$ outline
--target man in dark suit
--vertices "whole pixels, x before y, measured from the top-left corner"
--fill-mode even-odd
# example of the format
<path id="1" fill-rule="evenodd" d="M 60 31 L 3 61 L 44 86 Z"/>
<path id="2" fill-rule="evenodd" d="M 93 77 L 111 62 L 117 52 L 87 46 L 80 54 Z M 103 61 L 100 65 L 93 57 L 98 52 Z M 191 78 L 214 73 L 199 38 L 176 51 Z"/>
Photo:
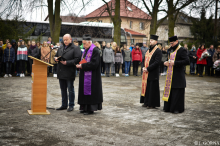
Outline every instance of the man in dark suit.
<path id="1" fill-rule="evenodd" d="M 159 79 L 159 68 L 162 57 L 162 53 L 160 49 L 158 48 L 157 44 L 158 36 L 154 35 L 151 35 L 150 40 L 150 47 L 146 54 L 142 54 L 145 56 L 144 61 L 144 67 L 142 68 L 143 72 L 142 79 L 142 89 L 140 103 L 145 103 L 141 106 L 146 107 L 149 109 L 157 107 L 160 107 L 160 98 Z"/>
<path id="2" fill-rule="evenodd" d="M 184 107 L 185 89 L 186 85 L 185 74 L 184 69 L 186 65 L 189 65 L 189 59 L 187 54 L 187 50 L 183 47 L 180 46 L 178 40 L 177 36 L 174 36 L 169 38 L 170 43 L 171 45 L 171 49 L 170 47 L 169 52 L 171 52 L 169 61 L 164 62 L 164 65 L 168 67 L 168 72 L 166 78 L 164 92 L 163 98 L 161 98 L 165 101 L 164 104 L 164 110 L 165 112 L 180 113 L 184 112 Z"/>
<path id="3" fill-rule="evenodd" d="M 58 62 L 57 69 L 57 77 L 59 80 L 61 90 L 62 100 L 62 104 L 60 108 L 56 109 L 57 110 L 63 110 L 67 109 L 68 105 L 68 102 L 67 89 L 68 87 L 69 97 L 69 107 L 67 111 L 69 112 L 73 110 L 75 104 L 74 103 L 75 96 L 74 89 L 74 84 L 76 68 L 75 65 L 79 63 L 81 55 L 81 52 L 79 47 L 74 45 L 72 42 L 72 39 L 70 35 L 69 34 L 65 34 L 63 37 L 63 44 L 57 52 L 54 59 L 55 59 L 56 62 Z"/>

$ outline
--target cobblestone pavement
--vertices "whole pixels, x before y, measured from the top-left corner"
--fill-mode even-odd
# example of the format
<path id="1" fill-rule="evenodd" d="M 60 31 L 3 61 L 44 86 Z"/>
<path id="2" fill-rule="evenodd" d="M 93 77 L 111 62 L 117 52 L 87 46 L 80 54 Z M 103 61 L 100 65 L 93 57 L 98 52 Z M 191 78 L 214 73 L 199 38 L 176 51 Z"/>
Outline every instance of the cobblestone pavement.
<path id="1" fill-rule="evenodd" d="M 51 115 L 29 115 L 27 112 L 31 105 L 31 77 L 19 78 L 20 77 L 5 78 L 0 78 L 0 145 L 35 145 L 56 146 L 61 145 L 65 146 L 70 145 L 80 145 L 109 146 L 113 145 L 122 146 L 155 146 L 160 145 L 175 146 L 184 145 L 188 146 L 199 145 L 220 145 L 220 78 L 208 77 L 200 78 L 196 76 L 192 76 L 186 75 L 187 85 L 185 97 L 185 113 L 179 114 L 163 113 L 163 102 L 161 99 L 161 107 L 157 109 L 147 109 L 141 106 L 139 102 L 140 98 L 141 77 L 132 77 L 102 77 L 103 93 L 104 99 L 103 106 L 103 110 L 97 112 L 93 115 L 85 116 L 79 113 L 79 105 L 77 104 L 78 94 L 78 77 L 76 77 L 75 84 L 75 93 L 76 97 L 75 101 L 76 105 L 73 112 L 61 111 L 50 109 Z M 57 78 L 48 77 L 47 107 L 52 108 L 60 107 L 61 103 L 61 98 L 59 84 Z M 160 77 L 160 84 L 161 98 L 163 92 L 165 76 Z"/>

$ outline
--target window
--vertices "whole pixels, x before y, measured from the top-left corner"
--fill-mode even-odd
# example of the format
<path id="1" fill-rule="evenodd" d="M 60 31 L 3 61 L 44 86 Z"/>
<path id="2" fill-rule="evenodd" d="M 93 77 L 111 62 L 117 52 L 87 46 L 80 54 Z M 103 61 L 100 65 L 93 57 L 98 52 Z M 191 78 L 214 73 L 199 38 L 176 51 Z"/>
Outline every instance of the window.
<path id="1" fill-rule="evenodd" d="M 102 23 L 102 20 L 97 21 L 101 23 Z"/>
<path id="2" fill-rule="evenodd" d="M 133 22 L 131 20 L 130 23 L 130 29 L 132 29 Z"/>
<path id="3" fill-rule="evenodd" d="M 132 9 L 128 6 L 127 5 L 128 10 L 132 12 Z"/>
<path id="4" fill-rule="evenodd" d="M 144 25 L 144 23 L 142 22 L 140 22 L 140 30 L 145 30 Z"/>

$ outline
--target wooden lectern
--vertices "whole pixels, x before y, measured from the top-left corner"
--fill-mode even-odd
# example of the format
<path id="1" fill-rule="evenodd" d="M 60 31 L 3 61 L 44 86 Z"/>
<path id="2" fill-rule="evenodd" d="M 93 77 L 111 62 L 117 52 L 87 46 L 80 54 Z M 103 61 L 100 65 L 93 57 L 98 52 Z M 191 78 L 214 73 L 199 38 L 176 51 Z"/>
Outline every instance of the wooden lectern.
<path id="1" fill-rule="evenodd" d="M 32 95 L 31 110 L 28 110 L 28 113 L 31 115 L 47 115 L 51 113 L 47 110 L 46 111 L 47 95 L 47 69 L 48 65 L 50 66 L 54 66 L 50 64 L 36 58 L 31 56 L 27 56 L 32 59 L 33 59 L 32 70 Z"/>

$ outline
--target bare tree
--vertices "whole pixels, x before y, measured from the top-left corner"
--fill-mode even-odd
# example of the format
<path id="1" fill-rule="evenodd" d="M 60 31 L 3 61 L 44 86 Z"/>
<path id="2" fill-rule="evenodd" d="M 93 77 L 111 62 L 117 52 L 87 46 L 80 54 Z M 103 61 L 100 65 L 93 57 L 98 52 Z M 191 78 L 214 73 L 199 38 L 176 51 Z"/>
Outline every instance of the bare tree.
<path id="1" fill-rule="evenodd" d="M 120 0 L 115 0 L 115 3 L 110 2 L 110 4 L 108 3 L 104 0 L 102 0 L 106 5 L 107 7 L 103 12 L 107 11 L 114 25 L 114 41 L 118 44 L 116 45 L 120 46 L 121 36 L 121 25 L 120 10 Z M 114 14 L 113 16 L 113 12 L 114 10 Z"/>
<path id="2" fill-rule="evenodd" d="M 160 6 L 163 0 L 157 0 L 151 1 L 153 0 L 148 0 L 148 5 L 146 1 L 147 0 L 141 0 L 143 3 L 148 12 L 151 16 L 152 17 L 151 21 L 150 30 L 150 34 L 156 34 L 157 30 L 157 29 L 160 25 L 167 17 L 167 15 L 164 17 L 158 22 L 157 19 L 158 17 L 157 16 L 158 12 L 162 11 L 162 9 L 159 9 Z"/>

